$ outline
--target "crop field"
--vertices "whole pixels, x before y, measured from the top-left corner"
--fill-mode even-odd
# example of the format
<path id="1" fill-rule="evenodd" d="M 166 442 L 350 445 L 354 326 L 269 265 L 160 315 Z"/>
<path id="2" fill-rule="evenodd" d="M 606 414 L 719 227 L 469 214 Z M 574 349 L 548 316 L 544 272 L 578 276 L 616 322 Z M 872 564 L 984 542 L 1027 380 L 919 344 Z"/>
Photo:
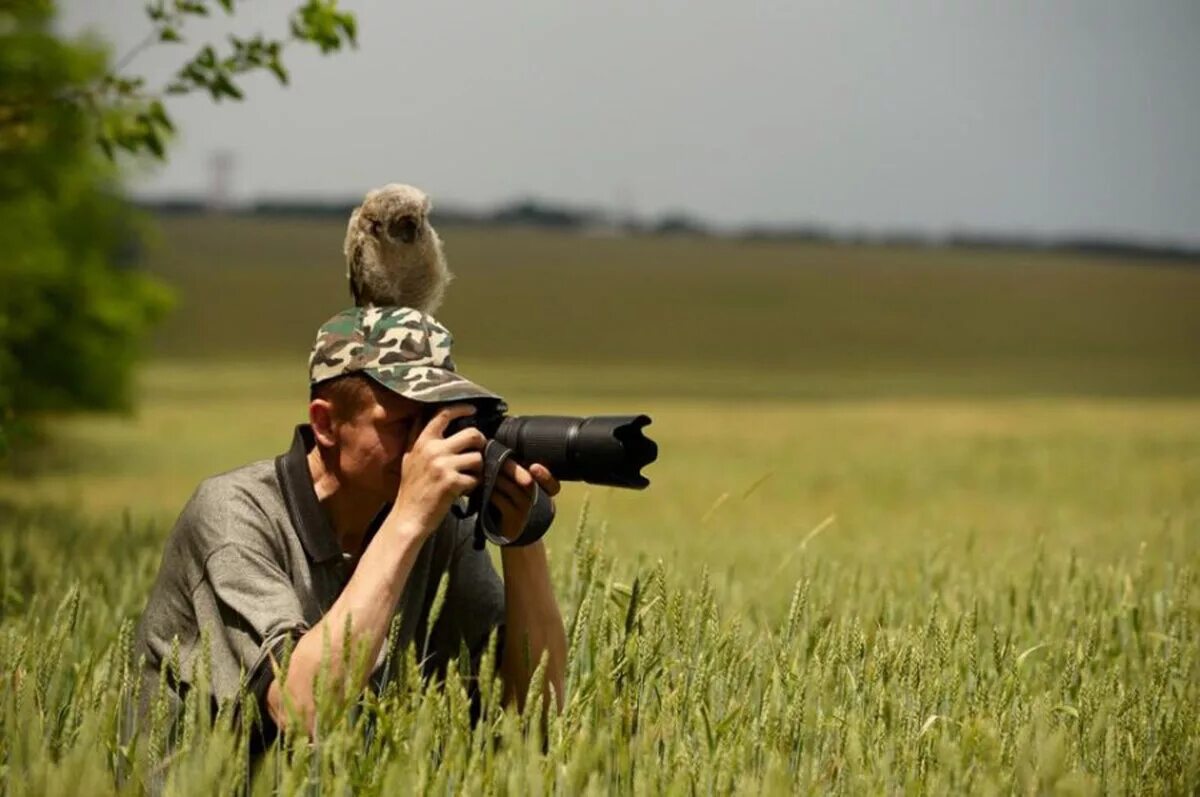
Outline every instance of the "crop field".
<path id="1" fill-rule="evenodd" d="M 206 704 L 192 700 L 178 751 L 163 759 L 164 729 L 152 721 L 129 748 L 118 744 L 120 696 L 131 687 L 126 652 L 172 519 L 200 478 L 282 451 L 305 410 L 305 357 L 316 325 L 346 304 L 337 222 L 195 218 L 165 218 L 148 266 L 177 288 L 179 302 L 139 377 L 139 405 L 130 416 L 47 418 L 41 445 L 16 455 L 0 478 L 0 794 L 138 793 L 156 783 L 177 794 L 252 793 L 741 794 L 780 793 L 1196 793 L 1200 777 L 1200 268 L 1070 255 L 675 238 L 619 238 L 519 230 L 445 229 L 455 280 L 440 316 L 454 332 L 460 369 L 506 396 L 517 414 L 648 412 L 661 452 L 644 493 L 566 484 L 547 544 L 570 641 L 566 704 L 546 726 L 500 706 L 485 660 L 480 721 L 471 724 L 463 681 L 453 670 L 444 686 L 421 683 L 414 660 L 399 662 L 391 688 L 344 713 L 326 711 L 317 743 L 274 748 L 250 772 L 228 709 L 213 727 Z"/>

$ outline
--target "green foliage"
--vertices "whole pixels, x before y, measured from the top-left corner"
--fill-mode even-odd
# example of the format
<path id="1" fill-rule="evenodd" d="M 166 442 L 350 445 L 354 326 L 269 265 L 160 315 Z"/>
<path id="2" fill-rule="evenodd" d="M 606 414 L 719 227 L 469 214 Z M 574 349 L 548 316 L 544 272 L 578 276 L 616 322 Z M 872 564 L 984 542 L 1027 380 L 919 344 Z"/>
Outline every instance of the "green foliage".
<path id="1" fill-rule="evenodd" d="M 122 788 L 135 793 L 156 780 L 176 794 L 230 793 L 248 780 L 253 793 L 689 794 L 886 793 L 1193 793 L 1200 784 L 1200 647 L 1195 560 L 1159 553 L 1084 567 L 1071 552 L 1035 553 L 1025 567 L 1004 571 L 961 554 L 927 556 L 919 565 L 939 588 L 932 601 L 906 588 L 903 574 L 889 568 L 851 572 L 830 564 L 808 566 L 774 621 L 747 616 L 723 584 L 707 577 L 686 587 L 661 564 L 644 569 L 628 584 L 619 583 L 584 511 L 570 556 L 556 561 L 554 576 L 570 637 L 566 704 L 543 730 L 533 702 L 523 716 L 501 705 L 493 654 L 481 666 L 481 720 L 472 726 L 464 676 L 452 665 L 445 685 L 421 681 L 414 651 L 390 663 L 390 685 L 345 711 L 326 694 L 316 744 L 284 743 L 270 750 L 252 780 L 231 705 L 212 723 L 198 689 L 192 691 L 172 750 L 162 712 L 151 711 L 128 744 L 121 742 L 121 700 L 137 688 L 130 666 L 131 630 L 156 560 L 153 529 L 89 527 L 60 514 L 15 513 L 0 530 L 0 585 L 18 582 L 38 595 L 0 617 L 0 791 L 13 795 L 70 792 L 115 793 L 117 768 L 129 776 Z M 59 551 L 72 539 L 86 554 L 106 540 L 122 539 L 133 553 L 119 569 L 106 557 L 79 556 L 63 571 Z"/>
<path id="2" fill-rule="evenodd" d="M 325 55 L 356 44 L 356 17 L 337 8 L 337 0 L 307 0 L 292 12 L 287 38 L 270 38 L 258 33 L 249 39 L 230 34 L 226 48 L 205 44 L 181 65 L 167 85 L 157 90 L 148 89 L 143 78 L 123 75 L 121 69 L 146 47 L 159 43 L 176 44 L 184 42 L 188 19 L 209 16 L 216 7 L 231 17 L 236 13 L 234 0 L 171 0 L 155 0 L 145 7 L 151 30 L 147 37 L 97 83 L 84 87 L 78 95 L 81 103 L 96 109 L 100 122 L 98 141 L 110 158 L 118 150 L 164 158 L 165 142 L 174 129 L 162 102 L 162 96 L 206 92 L 213 101 L 245 99 L 239 80 L 252 72 L 268 71 L 284 86 L 290 81 L 282 55 L 287 46 L 298 43 L 312 44 Z"/>
<path id="3" fill-rule="evenodd" d="M 0 443 L 15 418 L 36 410 L 123 407 L 129 403 L 129 373 L 142 337 L 168 305 L 168 291 L 157 281 L 126 266 L 131 252 L 138 244 L 138 222 L 118 196 L 114 169 L 91 144 L 91 122 L 85 108 L 61 98 L 73 87 L 103 74 L 104 54 L 85 46 L 66 42 L 51 33 L 49 7 L 27 2 L 4 14 L 10 29 L 0 50 L 0 145 L 4 162 L 0 174 L 0 377 Z"/>
<path id="4" fill-rule="evenodd" d="M 228 53 L 206 44 L 180 68 L 170 84 L 158 91 L 148 89 L 144 79 L 123 70 L 144 47 L 160 42 L 180 42 L 187 18 L 207 15 L 214 5 L 233 15 L 234 0 L 211 4 L 203 0 L 156 0 L 145 9 L 153 32 L 114 66 L 101 48 L 64 39 L 52 30 L 55 3 L 50 0 L 19 0 L 0 8 L 0 253 L 0 457 L 5 453 L 13 433 L 31 413 L 47 410 L 124 408 L 130 404 L 130 376 L 142 342 L 170 304 L 170 293 L 163 284 L 132 268 L 142 237 L 141 223 L 122 200 L 116 152 L 164 158 L 173 125 L 162 100 L 163 94 L 207 91 L 214 100 L 243 98 L 236 79 L 255 70 L 266 70 L 287 83 L 281 52 L 289 42 L 310 42 L 327 54 L 355 42 L 354 16 L 336 9 L 336 0 L 308 0 L 294 11 L 287 40 L 230 37 Z"/>
<path id="5" fill-rule="evenodd" d="M 624 372 L 593 367 L 564 390 L 557 366 L 478 361 L 464 370 L 512 396 L 523 412 L 609 413 L 646 408 L 663 451 L 648 492 L 594 489 L 577 537 L 571 530 L 584 490 L 567 484 L 547 544 L 570 643 L 566 712 L 551 724 L 543 752 L 537 725 L 500 710 L 485 666 L 483 725 L 469 725 L 461 677 L 442 688 L 421 683 L 411 660 L 395 660 L 392 690 L 363 700 L 356 716 L 329 709 L 318 747 L 275 751 L 261 765 L 253 793 L 400 793 L 713 794 L 717 793 L 992 794 L 1195 793 L 1200 775 L 1200 625 L 1200 497 L 1193 477 L 1200 452 L 1200 402 L 1151 399 L 1135 402 L 1060 400 L 825 402 L 667 401 L 645 392 L 602 399 L 589 392 L 601 381 L 622 387 Z M 63 513 L 0 505 L 0 594 L 8 596 L 0 623 L 0 757 L 10 768 L 0 789 L 13 794 L 67 792 L 79 780 L 110 793 L 114 758 L 145 774 L 164 749 L 150 727 L 128 751 L 117 746 L 113 709 L 123 672 L 103 662 L 124 659 L 129 625 L 144 605 L 166 529 L 130 520 L 94 523 Z M 200 477 L 280 451 L 304 408 L 304 359 L 293 356 L 279 364 L 159 361 L 145 371 L 143 408 L 136 418 L 75 418 L 52 429 L 62 446 L 39 474 L 0 485 L 21 506 L 75 495 L 97 515 L 172 518 Z M 244 772 L 233 733 L 193 715 L 180 734 L 188 740 L 164 771 L 179 793 L 225 793 Z M 6 675 L 22 671 L 27 696 L 15 707 Z M 54 632 L 56 611 L 62 624 L 75 617 L 73 633 Z M 79 583 L 79 610 L 66 599 Z"/>

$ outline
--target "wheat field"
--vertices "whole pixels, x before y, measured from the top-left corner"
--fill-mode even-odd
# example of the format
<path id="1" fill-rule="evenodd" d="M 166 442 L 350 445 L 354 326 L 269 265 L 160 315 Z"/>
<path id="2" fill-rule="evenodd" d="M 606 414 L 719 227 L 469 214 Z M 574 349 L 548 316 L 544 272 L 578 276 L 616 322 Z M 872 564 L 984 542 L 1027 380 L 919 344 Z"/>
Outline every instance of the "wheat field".
<path id="1" fill-rule="evenodd" d="M 455 333 L 460 368 L 505 395 L 516 413 L 649 412 L 661 454 L 644 493 L 567 484 L 547 543 L 570 642 L 566 701 L 547 726 L 498 705 L 493 662 L 484 661 L 481 719 L 472 724 L 464 681 L 454 668 L 443 685 L 421 682 L 413 657 L 396 663 L 392 685 L 342 711 L 327 704 L 316 743 L 285 742 L 251 765 L 228 705 L 214 724 L 194 699 L 173 755 L 155 718 L 122 748 L 119 703 L 132 687 L 128 645 L 173 516 L 201 477 L 282 451 L 304 413 L 304 356 L 314 326 L 342 305 L 336 224 L 211 218 L 166 219 L 149 265 L 179 289 L 179 305 L 139 377 L 139 406 L 131 416 L 47 418 L 42 445 L 15 458 L 0 477 L 0 790 L 7 794 L 166 793 L 744 794 L 1195 793 L 1200 776 L 1200 270 L 1062 255 L 706 240 L 594 238 L 517 230 L 446 230 L 456 280 L 442 317 Z"/>

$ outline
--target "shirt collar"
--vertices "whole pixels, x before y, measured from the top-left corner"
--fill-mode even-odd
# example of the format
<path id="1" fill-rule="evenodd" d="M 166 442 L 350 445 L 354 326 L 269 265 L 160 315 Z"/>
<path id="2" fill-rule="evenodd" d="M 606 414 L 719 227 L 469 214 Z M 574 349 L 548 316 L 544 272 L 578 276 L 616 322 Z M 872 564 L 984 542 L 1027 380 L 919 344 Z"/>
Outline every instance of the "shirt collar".
<path id="1" fill-rule="evenodd" d="M 309 559 L 315 562 L 341 561 L 344 557 L 332 525 L 317 498 L 306 456 L 316 444 L 310 424 L 296 425 L 292 444 L 289 450 L 275 459 L 276 469 L 289 517 Z M 371 540 L 391 509 L 390 501 L 379 512 L 368 527 L 364 541 L 364 548 Z"/>
<path id="2" fill-rule="evenodd" d="M 307 454 L 315 444 L 311 427 L 305 424 L 296 427 L 291 447 L 286 453 L 276 458 L 276 469 L 290 520 L 309 558 L 316 563 L 342 559 L 342 552 L 333 529 L 317 498 L 307 460 Z"/>

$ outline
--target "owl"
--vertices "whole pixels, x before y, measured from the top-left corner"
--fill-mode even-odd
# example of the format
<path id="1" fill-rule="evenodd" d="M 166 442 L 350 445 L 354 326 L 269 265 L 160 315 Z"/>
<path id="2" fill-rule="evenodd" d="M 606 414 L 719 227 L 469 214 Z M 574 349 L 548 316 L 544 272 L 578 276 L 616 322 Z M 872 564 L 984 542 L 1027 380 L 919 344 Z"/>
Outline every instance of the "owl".
<path id="1" fill-rule="evenodd" d="M 441 303 L 446 287 L 452 278 L 444 256 L 441 240 L 428 220 L 431 203 L 425 192 L 411 186 L 393 183 L 369 192 L 361 205 L 352 211 L 343 247 L 351 295 L 357 306 L 405 306 L 432 314 Z"/>

